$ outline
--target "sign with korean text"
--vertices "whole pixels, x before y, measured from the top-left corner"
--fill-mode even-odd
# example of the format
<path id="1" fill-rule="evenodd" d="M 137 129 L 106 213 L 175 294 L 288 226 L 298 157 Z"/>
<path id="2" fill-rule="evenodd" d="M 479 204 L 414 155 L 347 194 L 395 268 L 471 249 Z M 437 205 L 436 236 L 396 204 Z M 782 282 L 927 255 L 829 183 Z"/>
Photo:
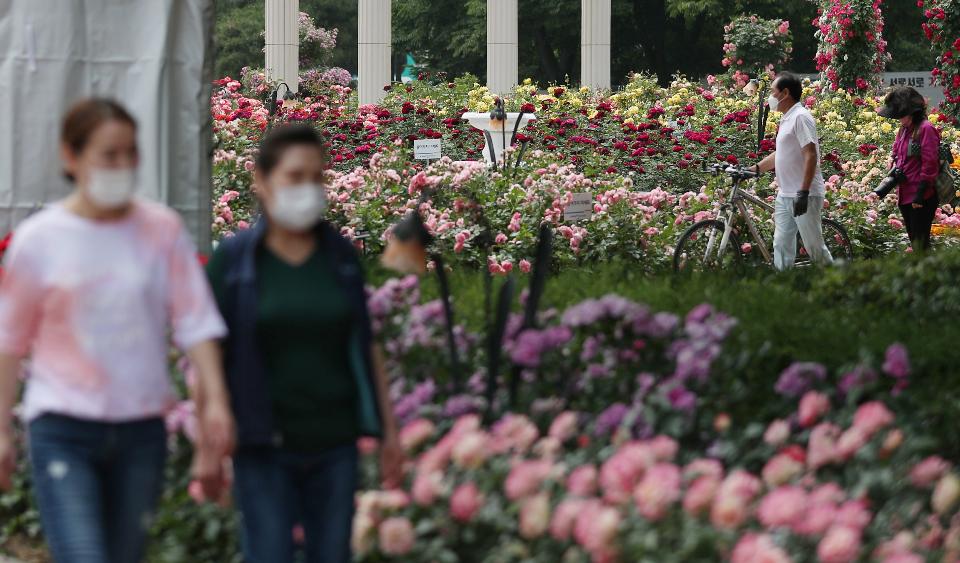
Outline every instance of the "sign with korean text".
<path id="1" fill-rule="evenodd" d="M 441 139 L 418 139 L 414 141 L 414 158 L 418 160 L 438 160 L 441 156 Z"/>
<path id="2" fill-rule="evenodd" d="M 571 201 L 564 210 L 564 221 L 568 222 L 572 222 L 584 220 L 588 220 L 592 217 L 593 207 L 593 195 L 590 193 L 573 193 Z"/>

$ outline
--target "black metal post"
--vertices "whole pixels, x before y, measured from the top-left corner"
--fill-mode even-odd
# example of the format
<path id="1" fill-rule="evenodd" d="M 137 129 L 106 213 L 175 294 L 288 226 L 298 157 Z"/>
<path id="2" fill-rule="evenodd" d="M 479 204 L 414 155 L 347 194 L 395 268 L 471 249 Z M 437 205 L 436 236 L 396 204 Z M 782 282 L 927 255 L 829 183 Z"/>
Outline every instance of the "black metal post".
<path id="1" fill-rule="evenodd" d="M 552 242 L 553 232 L 549 225 L 542 224 L 539 231 L 538 242 L 529 288 L 529 292 L 525 306 L 523 321 L 519 333 L 536 326 L 536 315 L 545 287 L 546 278 L 549 270 L 549 266 L 552 249 Z M 512 408 L 516 408 L 518 399 L 520 382 L 522 370 L 520 366 L 514 365 L 511 372 L 509 392 L 509 401 Z"/>
<path id="2" fill-rule="evenodd" d="M 454 317 L 450 294 L 449 284 L 442 257 L 438 252 L 433 257 L 436 269 L 446 323 L 446 334 L 451 365 L 451 379 L 454 393 L 459 394 L 462 390 L 462 378 L 461 367 L 454 330 Z"/>
<path id="3" fill-rule="evenodd" d="M 493 421 L 493 410 L 500 365 L 503 339 L 513 298 L 515 283 L 514 277 L 510 276 L 502 285 L 500 289 L 495 323 L 488 335 L 488 365 L 486 397 L 487 402 L 485 419 L 489 423 Z"/>

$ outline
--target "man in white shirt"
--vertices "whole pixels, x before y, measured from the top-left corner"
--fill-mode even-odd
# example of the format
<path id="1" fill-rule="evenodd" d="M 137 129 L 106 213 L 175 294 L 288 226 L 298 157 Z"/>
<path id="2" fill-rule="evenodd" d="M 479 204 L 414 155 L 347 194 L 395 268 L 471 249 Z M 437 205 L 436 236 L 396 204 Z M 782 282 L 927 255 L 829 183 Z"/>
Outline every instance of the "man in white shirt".
<path id="1" fill-rule="evenodd" d="M 799 101 L 802 96 L 802 83 L 795 74 L 783 72 L 771 83 L 771 93 L 767 101 L 771 110 L 783 113 L 779 126 L 775 151 L 766 157 L 755 166 L 756 172 L 766 172 L 774 168 L 779 189 L 775 204 L 774 265 L 779 271 L 793 267 L 796 257 L 796 242 L 798 230 L 811 260 L 818 264 L 831 264 L 833 259 L 823 240 L 821 217 L 825 192 L 825 183 L 819 166 L 820 158 L 819 140 L 813 115 Z"/>

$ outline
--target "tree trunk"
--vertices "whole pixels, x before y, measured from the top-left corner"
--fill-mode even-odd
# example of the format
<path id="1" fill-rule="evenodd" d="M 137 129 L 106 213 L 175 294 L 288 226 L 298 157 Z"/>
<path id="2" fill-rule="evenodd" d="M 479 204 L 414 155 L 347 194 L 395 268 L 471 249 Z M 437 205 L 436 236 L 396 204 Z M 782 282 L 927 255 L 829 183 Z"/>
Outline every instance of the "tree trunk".
<path id="1" fill-rule="evenodd" d="M 668 62 L 666 58 L 666 33 L 667 21 L 665 0 L 634 0 L 634 18 L 637 23 L 636 27 L 639 33 L 639 42 L 643 49 L 651 68 L 656 74 L 661 85 L 668 85 L 673 71 L 668 68 Z"/>
<path id="2" fill-rule="evenodd" d="M 538 25 L 534 33 L 534 38 L 540 61 L 541 68 L 546 75 L 548 81 L 554 83 L 559 83 L 562 79 L 559 63 L 553 50 L 543 25 Z"/>

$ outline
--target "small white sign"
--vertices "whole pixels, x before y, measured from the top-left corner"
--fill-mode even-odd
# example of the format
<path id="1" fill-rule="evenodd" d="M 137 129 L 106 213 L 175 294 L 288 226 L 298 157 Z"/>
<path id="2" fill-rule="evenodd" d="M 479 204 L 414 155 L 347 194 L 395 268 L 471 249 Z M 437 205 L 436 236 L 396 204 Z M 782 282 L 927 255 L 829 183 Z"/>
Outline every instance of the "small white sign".
<path id="1" fill-rule="evenodd" d="M 594 205 L 594 199 L 592 193 L 573 193 L 571 201 L 564 210 L 564 220 L 568 222 L 581 221 L 579 220 L 591 219 Z"/>
<path id="2" fill-rule="evenodd" d="M 441 156 L 441 139 L 418 139 L 414 141 L 414 158 L 418 160 L 438 160 Z"/>

